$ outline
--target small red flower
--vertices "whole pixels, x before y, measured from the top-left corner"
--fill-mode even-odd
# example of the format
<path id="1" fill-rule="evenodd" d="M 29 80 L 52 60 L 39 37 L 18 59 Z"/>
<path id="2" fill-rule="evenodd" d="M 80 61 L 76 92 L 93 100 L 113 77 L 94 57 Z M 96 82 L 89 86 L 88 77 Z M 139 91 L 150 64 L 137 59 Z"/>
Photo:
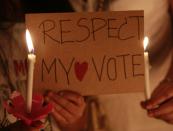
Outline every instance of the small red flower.
<path id="1" fill-rule="evenodd" d="M 33 95 L 32 104 L 32 106 L 31 113 L 27 113 L 26 108 L 26 104 L 23 97 L 20 93 L 16 92 L 15 92 L 11 94 L 11 99 L 4 102 L 4 106 L 9 113 L 12 114 L 18 119 L 23 120 L 26 125 L 31 126 L 35 123 L 45 118 L 51 111 L 53 107 L 52 104 L 49 103 L 45 105 L 43 104 L 44 100 L 42 95 L 36 94 Z"/>

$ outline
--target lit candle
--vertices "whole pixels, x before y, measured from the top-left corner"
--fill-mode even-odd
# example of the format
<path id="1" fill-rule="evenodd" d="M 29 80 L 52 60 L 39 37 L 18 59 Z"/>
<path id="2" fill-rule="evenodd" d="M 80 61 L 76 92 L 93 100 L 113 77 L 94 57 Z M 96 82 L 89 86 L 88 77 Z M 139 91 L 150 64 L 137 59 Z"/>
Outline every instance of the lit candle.
<path id="1" fill-rule="evenodd" d="M 149 41 L 148 37 L 145 37 L 143 42 L 144 46 L 144 56 L 145 70 L 145 89 L 146 99 L 150 99 L 151 94 L 150 87 L 149 72 L 149 64 L 150 66 L 149 61 L 149 56 L 147 51 L 146 50 L 146 49 L 148 45 Z"/>
<path id="2" fill-rule="evenodd" d="M 34 53 L 34 49 L 31 37 L 28 28 L 26 31 L 26 39 L 29 52 L 28 57 L 28 77 L 27 81 L 28 79 L 27 84 L 27 96 L 26 100 L 27 108 L 27 112 L 30 113 L 32 108 L 32 98 L 33 84 L 33 80 L 34 66 L 36 58 L 35 54 Z"/>

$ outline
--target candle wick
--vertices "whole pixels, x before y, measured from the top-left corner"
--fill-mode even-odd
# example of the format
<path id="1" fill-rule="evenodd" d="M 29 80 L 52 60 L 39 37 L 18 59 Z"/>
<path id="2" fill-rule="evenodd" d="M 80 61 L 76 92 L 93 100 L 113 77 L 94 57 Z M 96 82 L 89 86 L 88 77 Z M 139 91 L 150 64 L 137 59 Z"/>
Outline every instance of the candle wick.
<path id="1" fill-rule="evenodd" d="M 34 49 L 32 49 L 30 53 L 33 54 L 34 54 Z"/>

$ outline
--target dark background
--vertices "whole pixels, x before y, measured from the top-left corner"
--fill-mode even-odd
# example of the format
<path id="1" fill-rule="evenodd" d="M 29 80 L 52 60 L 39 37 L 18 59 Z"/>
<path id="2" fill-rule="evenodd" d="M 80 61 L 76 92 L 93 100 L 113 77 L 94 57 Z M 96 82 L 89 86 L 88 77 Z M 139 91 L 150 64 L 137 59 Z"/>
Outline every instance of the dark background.
<path id="1" fill-rule="evenodd" d="M 73 10 L 71 6 L 68 1 L 69 0 L 0 0 L 0 22 L 5 22 L 9 21 L 12 22 L 20 22 L 24 21 L 24 15 L 27 13 L 39 13 L 62 12 L 72 12 Z"/>

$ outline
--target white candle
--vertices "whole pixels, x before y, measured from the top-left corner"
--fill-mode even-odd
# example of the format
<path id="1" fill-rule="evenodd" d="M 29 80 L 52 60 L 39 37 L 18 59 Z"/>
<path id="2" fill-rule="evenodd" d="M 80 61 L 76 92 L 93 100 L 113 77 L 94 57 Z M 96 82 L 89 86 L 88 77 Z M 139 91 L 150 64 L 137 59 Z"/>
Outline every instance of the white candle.
<path id="1" fill-rule="evenodd" d="M 32 100 L 33 84 L 33 80 L 34 66 L 36 59 L 36 55 L 35 57 L 34 50 L 32 41 L 28 28 L 26 31 L 26 36 L 27 44 L 29 52 L 28 57 L 28 72 L 27 87 L 27 92 L 26 96 L 27 96 L 26 100 L 27 108 L 27 112 L 30 113 L 32 108 Z"/>
<path id="2" fill-rule="evenodd" d="M 146 99 L 150 99 L 151 95 L 150 87 L 149 72 L 149 64 L 150 66 L 149 61 L 149 56 L 147 51 L 146 50 L 147 44 L 148 46 L 149 41 L 148 37 L 145 37 L 144 40 L 143 45 L 144 43 L 144 57 L 145 71 L 145 91 Z"/>

